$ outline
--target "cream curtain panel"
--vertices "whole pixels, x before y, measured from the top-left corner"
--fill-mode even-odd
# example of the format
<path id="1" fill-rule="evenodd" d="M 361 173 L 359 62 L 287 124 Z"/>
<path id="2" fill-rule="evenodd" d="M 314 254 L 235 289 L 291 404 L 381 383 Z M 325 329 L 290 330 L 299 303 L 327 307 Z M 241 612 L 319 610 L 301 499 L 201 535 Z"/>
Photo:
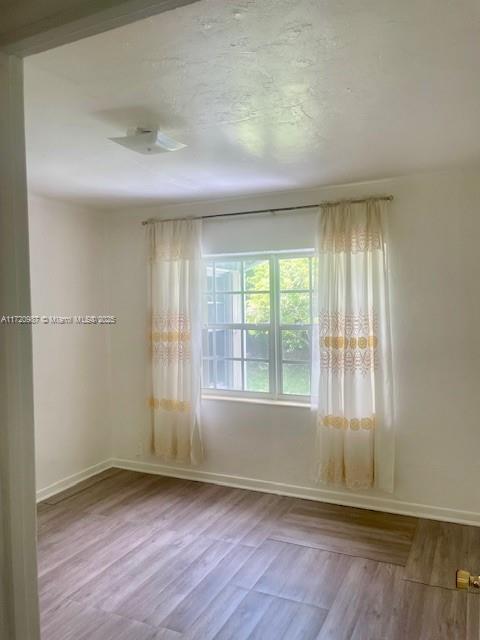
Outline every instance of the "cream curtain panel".
<path id="1" fill-rule="evenodd" d="M 316 457 L 316 480 L 330 485 L 342 485 L 352 489 L 377 488 L 389 492 L 393 491 L 394 451 L 391 375 L 391 359 L 387 264 L 386 201 L 372 199 L 358 203 L 344 203 L 321 206 L 318 216 L 316 285 L 314 307 L 312 402 L 316 414 L 317 428 Z"/>
<path id="2" fill-rule="evenodd" d="M 192 220 L 151 223 L 147 227 L 150 257 L 150 297 L 151 319 L 150 333 L 151 353 L 151 381 L 152 393 L 150 401 L 152 415 L 153 449 L 157 456 L 178 462 L 198 464 L 203 456 L 200 421 L 201 369 L 201 221 Z"/>

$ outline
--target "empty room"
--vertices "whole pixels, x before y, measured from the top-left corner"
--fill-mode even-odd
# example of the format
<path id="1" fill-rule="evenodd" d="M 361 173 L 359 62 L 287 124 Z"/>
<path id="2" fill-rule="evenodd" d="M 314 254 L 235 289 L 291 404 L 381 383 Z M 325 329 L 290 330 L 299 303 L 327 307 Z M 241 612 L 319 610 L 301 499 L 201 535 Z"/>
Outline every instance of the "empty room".
<path id="1" fill-rule="evenodd" d="M 82 3 L 56 18 L 37 14 L 16 40 L 23 42 L 18 110 L 1 97 L 0 113 L 11 113 L 1 126 L 0 185 L 9 185 L 8 166 L 26 167 L 25 229 L 13 214 L 2 227 L 4 260 L 11 256 L 10 300 L 28 283 L 17 307 L 1 303 L 0 334 L 7 358 L 1 383 L 6 428 L 0 438 L 2 511 L 0 597 L 5 607 L 1 640 L 39 640 L 70 640 L 480 640 L 480 82 L 480 8 L 473 0 L 366 1 L 263 0 L 152 2 L 116 2 Z M 23 616 L 15 573 L 33 576 Z M 13 187 L 0 202 L 6 213 L 22 205 Z M 31 513 L 32 547 L 14 521 Z M 13 45 L 0 56 L 2 80 L 17 53 Z M 32 439 L 19 440 L 30 418 Z"/>

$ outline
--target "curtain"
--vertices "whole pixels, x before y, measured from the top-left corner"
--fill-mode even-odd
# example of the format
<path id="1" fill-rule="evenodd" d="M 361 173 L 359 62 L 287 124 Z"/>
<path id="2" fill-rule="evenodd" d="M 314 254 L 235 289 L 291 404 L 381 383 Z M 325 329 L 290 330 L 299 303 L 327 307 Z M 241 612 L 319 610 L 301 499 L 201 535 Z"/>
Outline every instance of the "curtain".
<path id="1" fill-rule="evenodd" d="M 203 456 L 200 420 L 201 372 L 201 220 L 181 220 L 148 224 L 147 230 L 150 254 L 150 296 L 151 320 L 149 340 L 151 345 L 151 399 L 153 446 L 154 453 L 160 457 L 178 462 L 198 464 Z"/>
<path id="2" fill-rule="evenodd" d="M 372 199 L 361 203 L 345 202 L 321 207 L 318 216 L 317 239 L 317 263 L 315 271 L 312 388 L 312 402 L 316 418 L 316 480 L 329 485 L 342 485 L 352 489 L 377 488 L 389 492 L 393 491 L 394 451 L 387 253 L 386 212 L 388 205 L 386 201 Z"/>

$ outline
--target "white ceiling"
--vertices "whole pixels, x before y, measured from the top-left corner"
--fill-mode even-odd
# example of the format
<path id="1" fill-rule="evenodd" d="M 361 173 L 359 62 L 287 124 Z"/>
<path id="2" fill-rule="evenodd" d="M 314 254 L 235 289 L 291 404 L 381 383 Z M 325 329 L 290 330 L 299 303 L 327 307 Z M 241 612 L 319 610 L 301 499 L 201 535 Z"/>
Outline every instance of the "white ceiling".
<path id="1" fill-rule="evenodd" d="M 479 161 L 480 157 L 480 4 L 475 0 L 204 0 L 25 60 L 26 116 L 29 182 L 32 192 L 104 207 L 140 205 L 256 193 L 372 179 Z M 107 140 L 137 125 L 156 126 L 189 146 L 178 152 L 152 156 L 139 156 Z"/>

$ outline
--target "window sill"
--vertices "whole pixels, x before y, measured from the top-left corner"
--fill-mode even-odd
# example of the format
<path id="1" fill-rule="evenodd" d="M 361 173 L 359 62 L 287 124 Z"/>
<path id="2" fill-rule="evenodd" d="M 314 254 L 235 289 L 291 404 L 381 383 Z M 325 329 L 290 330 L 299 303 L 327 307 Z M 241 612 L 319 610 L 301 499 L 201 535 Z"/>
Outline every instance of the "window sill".
<path id="1" fill-rule="evenodd" d="M 310 404 L 307 403 L 283 400 L 266 399 L 246 397 L 242 397 L 223 395 L 218 395 L 202 394 L 201 399 L 206 400 L 233 402 L 252 404 L 286 407 L 295 407 L 310 410 Z"/>

